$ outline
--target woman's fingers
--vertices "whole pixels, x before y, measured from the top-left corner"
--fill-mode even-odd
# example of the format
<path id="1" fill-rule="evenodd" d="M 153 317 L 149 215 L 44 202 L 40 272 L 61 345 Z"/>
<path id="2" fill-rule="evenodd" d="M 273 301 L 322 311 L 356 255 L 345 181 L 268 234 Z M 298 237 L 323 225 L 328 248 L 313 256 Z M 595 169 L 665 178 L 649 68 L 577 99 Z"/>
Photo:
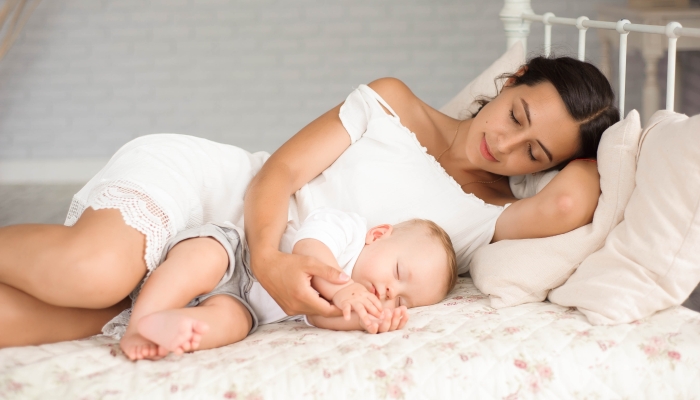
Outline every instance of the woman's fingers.
<path id="1" fill-rule="evenodd" d="M 304 272 L 311 276 L 316 276 L 335 284 L 342 284 L 347 283 L 350 279 L 350 277 L 342 271 L 340 270 L 320 262 L 320 261 L 306 263 L 304 267 Z M 312 258 L 308 257 L 306 258 L 312 260 Z"/>
<path id="2" fill-rule="evenodd" d="M 285 312 L 289 315 L 318 315 L 326 317 L 333 317 L 343 315 L 342 311 L 337 307 L 324 299 L 310 286 L 310 280 L 304 280 L 298 290 L 291 295 L 292 299 L 299 299 L 298 301 L 294 300 L 288 308 L 282 307 Z"/>
<path id="3" fill-rule="evenodd" d="M 288 266 L 293 270 L 288 273 L 295 273 L 299 280 L 297 284 L 298 291 L 293 292 L 291 311 L 295 313 L 288 315 L 305 314 L 314 314 L 326 317 L 331 317 L 343 315 L 340 309 L 331 304 L 320 296 L 316 290 L 311 287 L 311 279 L 314 275 L 330 281 L 339 280 L 338 276 L 341 271 L 322 263 L 316 259 L 311 257 L 303 257 L 292 255 L 291 259 L 295 261 L 301 261 L 301 263 L 295 263 Z M 294 280 L 290 280 L 286 282 L 294 282 Z M 333 279 L 329 278 L 331 275 Z"/>
<path id="4" fill-rule="evenodd" d="M 274 288 L 269 290 L 261 280 L 263 286 L 288 315 L 312 314 L 327 317 L 334 317 L 343 315 L 341 310 L 321 297 L 316 290 L 311 287 L 312 272 L 319 270 L 319 266 L 334 269 L 321 263 L 313 258 L 280 253 L 281 257 L 275 261 L 276 266 L 282 266 L 286 268 L 278 270 L 276 276 L 268 277 L 270 280 L 269 284 Z"/>

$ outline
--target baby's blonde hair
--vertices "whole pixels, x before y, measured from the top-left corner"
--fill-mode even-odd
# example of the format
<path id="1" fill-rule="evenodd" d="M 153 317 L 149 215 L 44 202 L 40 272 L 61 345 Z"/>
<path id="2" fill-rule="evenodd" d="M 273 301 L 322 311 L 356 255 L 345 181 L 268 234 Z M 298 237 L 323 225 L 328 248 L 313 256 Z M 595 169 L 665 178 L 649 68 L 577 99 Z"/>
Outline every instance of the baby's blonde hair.
<path id="1" fill-rule="evenodd" d="M 436 239 L 444 250 L 447 257 L 448 277 L 446 284 L 446 289 L 444 293 L 446 295 L 455 287 L 457 280 L 458 274 L 455 250 L 449 236 L 444 229 L 432 221 L 423 219 L 413 219 L 399 223 L 393 227 L 396 232 L 397 231 L 409 230 L 418 227 L 423 228 L 429 237 Z"/>

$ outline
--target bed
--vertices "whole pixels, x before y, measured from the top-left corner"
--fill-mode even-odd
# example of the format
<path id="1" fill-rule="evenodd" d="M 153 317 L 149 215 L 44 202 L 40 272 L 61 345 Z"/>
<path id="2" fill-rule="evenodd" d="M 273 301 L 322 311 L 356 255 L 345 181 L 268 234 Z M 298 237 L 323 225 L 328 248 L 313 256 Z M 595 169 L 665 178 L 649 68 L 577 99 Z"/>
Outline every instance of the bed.
<path id="1" fill-rule="evenodd" d="M 648 398 L 652 399 L 695 398 L 700 394 L 700 314 L 682 307 L 672 308 L 635 323 L 612 326 L 592 326 L 579 311 L 548 303 L 533 303 L 497 310 L 491 307 L 487 296 L 478 291 L 469 278 L 461 278 L 455 290 L 440 304 L 411 310 L 411 321 L 404 330 L 378 335 L 369 335 L 358 332 L 334 332 L 316 329 L 299 322 L 266 325 L 243 341 L 227 347 L 167 358 L 157 362 L 130 362 L 122 355 L 116 341 L 99 336 L 84 340 L 32 347 L 4 349 L 0 354 L 0 397 L 10 399 L 55 398 L 105 399 L 128 398 L 209 398 L 232 399 L 293 398 L 404 398 L 409 399 L 442 398 L 519 399 L 535 398 L 578 399 Z"/>
<path id="2" fill-rule="evenodd" d="M 468 398 L 491 399 L 565 398 L 590 399 L 640 398 L 663 399 L 700 397 L 700 314 L 678 305 L 631 323 L 593 326 L 581 311 L 545 301 L 495 309 L 489 296 L 478 290 L 470 277 L 463 277 L 445 300 L 436 305 L 410 310 L 411 320 L 403 330 L 374 336 L 358 332 L 334 332 L 312 328 L 299 321 L 266 325 L 241 342 L 226 347 L 167 358 L 158 362 L 142 361 L 132 363 L 123 356 L 116 341 L 101 335 L 78 341 L 0 350 L 0 399 L 65 398 L 98 399 L 137 398 L 212 398 L 235 399 L 291 398 Z M 529 21 L 574 25 L 580 28 L 585 46 L 584 20 L 533 14 L 526 0 L 507 0 L 501 14 L 510 42 L 526 39 Z M 624 78 L 620 90 L 624 95 Z"/>

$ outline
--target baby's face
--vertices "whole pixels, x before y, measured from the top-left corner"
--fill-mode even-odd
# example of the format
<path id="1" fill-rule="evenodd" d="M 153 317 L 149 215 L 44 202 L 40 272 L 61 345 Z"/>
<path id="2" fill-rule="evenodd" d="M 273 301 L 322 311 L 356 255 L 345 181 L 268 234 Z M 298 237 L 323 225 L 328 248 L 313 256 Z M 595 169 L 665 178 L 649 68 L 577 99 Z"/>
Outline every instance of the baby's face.
<path id="1" fill-rule="evenodd" d="M 429 237 L 422 227 L 416 227 L 396 233 L 390 225 L 381 225 L 370 230 L 367 235 L 366 244 L 359 256 L 352 273 L 352 279 L 363 285 L 380 299 L 385 307 L 394 308 L 399 306 L 414 307 L 436 304 L 443 299 L 448 275 L 447 256 L 437 238 Z M 385 231 L 377 233 L 372 231 L 383 226 Z"/>

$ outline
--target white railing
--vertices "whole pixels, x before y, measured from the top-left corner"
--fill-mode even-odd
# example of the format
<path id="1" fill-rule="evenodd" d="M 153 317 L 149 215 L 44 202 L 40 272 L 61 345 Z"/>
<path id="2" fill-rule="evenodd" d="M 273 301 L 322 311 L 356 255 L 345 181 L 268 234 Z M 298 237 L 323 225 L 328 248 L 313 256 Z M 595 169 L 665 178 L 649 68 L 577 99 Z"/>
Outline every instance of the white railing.
<path id="1" fill-rule="evenodd" d="M 565 18 L 557 17 L 551 12 L 540 15 L 534 14 L 531 9 L 528 0 L 505 0 L 505 5 L 500 15 L 505 27 L 509 47 L 517 41 L 522 41 L 525 47 L 531 21 L 544 23 L 544 47 L 545 55 L 549 55 L 551 51 L 551 31 L 552 25 L 566 25 L 575 27 L 579 30 L 578 53 L 578 58 L 583 61 L 585 57 L 586 33 L 588 28 L 604 29 L 617 31 L 620 37 L 619 56 L 619 106 L 620 114 L 624 117 L 626 74 L 627 36 L 630 32 L 634 32 L 665 35 L 668 39 L 668 57 L 667 80 L 666 110 L 674 111 L 676 46 L 677 39 L 682 36 L 695 37 L 700 38 L 700 29 L 692 28 L 683 28 L 679 22 L 671 22 L 666 25 L 648 25 L 634 24 L 625 19 L 615 22 L 591 20 L 587 17 L 583 16 L 576 18 Z"/>

